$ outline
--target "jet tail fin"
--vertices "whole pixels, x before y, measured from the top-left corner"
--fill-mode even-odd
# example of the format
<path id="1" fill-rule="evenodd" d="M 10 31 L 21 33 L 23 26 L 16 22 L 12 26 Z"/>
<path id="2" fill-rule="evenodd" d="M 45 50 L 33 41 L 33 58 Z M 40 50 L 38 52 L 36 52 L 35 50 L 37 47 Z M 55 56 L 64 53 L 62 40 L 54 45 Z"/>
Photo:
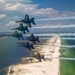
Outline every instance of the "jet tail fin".
<path id="1" fill-rule="evenodd" d="M 34 18 L 32 18 L 31 21 L 35 26 L 37 24 L 34 22 Z"/>
<path id="2" fill-rule="evenodd" d="M 15 28 L 11 29 L 14 30 L 15 30 Z"/>
<path id="3" fill-rule="evenodd" d="M 40 42 L 39 39 L 38 35 L 36 38 L 37 43 L 38 42 Z"/>
<path id="4" fill-rule="evenodd" d="M 25 29 L 28 33 L 29 31 L 28 26 L 25 26 Z"/>

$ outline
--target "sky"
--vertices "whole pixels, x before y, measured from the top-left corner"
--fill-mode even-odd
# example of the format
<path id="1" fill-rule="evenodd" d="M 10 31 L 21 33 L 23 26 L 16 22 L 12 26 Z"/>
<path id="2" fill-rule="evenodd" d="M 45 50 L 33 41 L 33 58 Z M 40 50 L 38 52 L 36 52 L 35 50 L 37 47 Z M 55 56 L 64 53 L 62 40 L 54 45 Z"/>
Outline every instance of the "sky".
<path id="1" fill-rule="evenodd" d="M 15 27 L 18 27 L 19 25 L 20 24 L 14 22 L 22 19 L 24 19 L 25 14 L 28 14 L 30 18 L 34 17 L 37 25 L 35 26 L 39 26 L 38 27 L 42 25 L 43 27 L 44 25 L 47 26 L 45 25 L 49 26 L 47 25 L 51 26 L 49 25 L 53 26 L 58 25 L 56 26 L 62 25 L 60 26 L 66 25 L 64 26 L 72 25 L 74 28 L 75 24 L 75 0 L 11 0 L 13 1 L 9 0 L 0 0 L 0 32 L 8 32 L 12 31 L 11 29 Z"/>

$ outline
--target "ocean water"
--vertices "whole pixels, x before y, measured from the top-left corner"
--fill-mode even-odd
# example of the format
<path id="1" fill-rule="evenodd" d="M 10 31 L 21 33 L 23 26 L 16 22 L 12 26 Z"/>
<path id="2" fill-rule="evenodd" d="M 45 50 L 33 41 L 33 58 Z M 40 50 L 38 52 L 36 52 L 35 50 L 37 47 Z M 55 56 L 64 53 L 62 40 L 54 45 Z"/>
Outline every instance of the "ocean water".
<path id="1" fill-rule="evenodd" d="M 4 75 L 5 73 L 6 72 L 2 71 L 2 69 L 9 66 L 13 64 L 16 64 L 21 61 L 20 58 L 22 57 L 26 57 L 30 55 L 29 51 L 23 47 L 22 47 L 15 43 L 18 41 L 17 39 L 13 37 L 9 37 L 5 36 L 6 37 L 0 37 L 0 75 Z M 75 35 L 74 31 L 70 30 L 70 32 L 68 28 L 64 31 L 63 27 L 62 29 L 60 28 L 47 29 L 49 28 L 43 29 L 39 29 L 39 30 L 38 32 L 38 27 L 35 31 L 35 29 L 30 29 L 30 32 L 36 34 L 41 38 L 46 38 L 46 39 L 51 37 L 52 36 L 56 34 L 59 34 L 60 38 L 65 38 L 60 40 L 62 41 L 62 46 L 63 44 L 66 45 L 75 45 L 74 38 L 75 40 Z M 75 63 L 74 65 L 75 61 L 67 60 L 60 60 L 60 71 L 61 69 L 60 74 L 63 75 L 74 75 L 75 74 L 74 70 L 75 72 Z M 60 50 L 61 56 L 59 57 L 66 57 L 75 58 L 75 49 L 73 48 L 64 48 L 66 47 L 60 49 L 62 50 Z M 24 37 L 29 37 L 26 35 L 24 35 Z M 67 37 L 69 39 L 66 40 Z"/>
<path id="2" fill-rule="evenodd" d="M 22 57 L 26 57 L 30 55 L 28 51 L 23 47 L 21 46 L 20 48 L 19 45 L 15 42 L 17 42 L 17 39 L 12 37 L 0 37 L 0 75 L 4 75 L 4 74 L 1 70 L 6 67 L 11 66 L 9 65 L 15 64 L 21 61 L 20 58 Z"/>
<path id="3" fill-rule="evenodd" d="M 75 60 L 60 60 L 60 75 L 75 75 Z M 61 54 L 60 57 L 69 58 L 75 58 L 75 48 L 61 48 L 60 51 Z M 62 42 L 62 44 L 67 45 L 75 45 L 75 40 L 61 40 Z"/>

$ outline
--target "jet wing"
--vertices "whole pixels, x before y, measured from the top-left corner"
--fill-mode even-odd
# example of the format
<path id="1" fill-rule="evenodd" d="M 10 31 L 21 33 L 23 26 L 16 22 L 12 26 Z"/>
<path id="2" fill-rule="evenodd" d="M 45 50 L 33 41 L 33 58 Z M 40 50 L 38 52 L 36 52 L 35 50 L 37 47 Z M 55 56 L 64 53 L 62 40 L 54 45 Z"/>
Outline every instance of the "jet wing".
<path id="1" fill-rule="evenodd" d="M 20 37 L 14 37 L 18 40 L 20 40 Z"/>
<path id="2" fill-rule="evenodd" d="M 16 21 L 16 23 L 19 23 L 21 21 Z"/>
<path id="3" fill-rule="evenodd" d="M 31 23 L 26 23 L 28 27 L 31 27 Z"/>
<path id="4" fill-rule="evenodd" d="M 25 31 L 30 32 L 27 25 L 26 27 L 25 25 L 24 29 Z"/>
<path id="5" fill-rule="evenodd" d="M 24 22 L 24 20 L 19 20 L 21 21 L 16 21 L 16 23 L 22 22 L 23 24 Z"/>
<path id="6" fill-rule="evenodd" d="M 18 28 L 14 28 L 11 30 L 19 30 L 19 26 Z"/>
<path id="7" fill-rule="evenodd" d="M 22 33 L 25 34 L 26 34 L 25 30 L 22 30 Z"/>

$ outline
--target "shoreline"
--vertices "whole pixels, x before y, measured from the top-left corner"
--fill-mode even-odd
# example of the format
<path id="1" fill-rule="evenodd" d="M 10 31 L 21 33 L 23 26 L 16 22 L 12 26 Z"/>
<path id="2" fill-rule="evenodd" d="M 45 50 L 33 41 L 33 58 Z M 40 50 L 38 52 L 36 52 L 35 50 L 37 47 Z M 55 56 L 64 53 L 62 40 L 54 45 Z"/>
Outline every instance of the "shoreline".
<path id="1" fill-rule="evenodd" d="M 9 68 L 7 75 L 60 75 L 60 59 L 53 59 L 53 57 L 59 57 L 60 54 L 59 51 L 61 43 L 60 38 L 58 35 L 56 35 L 50 38 L 50 39 L 45 42 L 47 43 L 44 43 L 44 44 L 37 47 L 37 46 L 36 44 L 36 49 L 35 50 L 39 52 L 40 52 L 40 54 L 45 56 L 46 61 L 41 60 L 43 61 L 42 62 L 38 62 L 37 58 L 36 60 L 35 58 L 32 63 L 26 64 L 20 64 L 22 63 L 15 65 L 11 65 Z M 59 46 L 54 46 L 57 44 L 59 44 Z M 12 71 L 14 72 L 11 72 Z"/>

